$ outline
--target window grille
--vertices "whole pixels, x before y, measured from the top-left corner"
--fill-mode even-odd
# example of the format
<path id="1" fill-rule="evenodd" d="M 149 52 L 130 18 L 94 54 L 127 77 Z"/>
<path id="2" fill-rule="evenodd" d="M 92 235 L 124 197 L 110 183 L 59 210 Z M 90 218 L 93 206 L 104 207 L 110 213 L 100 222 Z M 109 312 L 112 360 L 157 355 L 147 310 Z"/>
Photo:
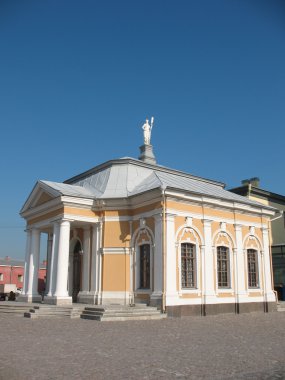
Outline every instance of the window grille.
<path id="1" fill-rule="evenodd" d="M 196 249 L 195 245 L 188 243 L 182 243 L 181 246 L 181 284 L 182 288 L 195 288 L 196 286 Z"/>
<path id="2" fill-rule="evenodd" d="M 247 252 L 248 272 L 248 286 L 249 288 L 253 288 L 258 287 L 258 268 L 257 255 L 257 251 L 252 249 L 248 249 Z"/>
<path id="3" fill-rule="evenodd" d="M 217 262 L 218 282 L 218 287 L 222 288 L 226 288 L 230 287 L 229 265 L 229 250 L 227 247 L 221 246 L 217 248 Z"/>

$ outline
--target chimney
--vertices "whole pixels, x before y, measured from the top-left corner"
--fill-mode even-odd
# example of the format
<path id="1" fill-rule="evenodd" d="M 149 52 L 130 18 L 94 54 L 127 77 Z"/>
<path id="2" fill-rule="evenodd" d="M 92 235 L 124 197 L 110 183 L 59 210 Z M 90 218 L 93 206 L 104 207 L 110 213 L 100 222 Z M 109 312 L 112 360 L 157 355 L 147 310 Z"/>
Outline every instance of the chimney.
<path id="1" fill-rule="evenodd" d="M 251 177 L 253 178 L 242 180 L 241 182 L 243 186 L 246 186 L 250 184 L 251 185 L 255 187 L 259 187 L 260 183 L 260 179 L 257 177 Z"/>

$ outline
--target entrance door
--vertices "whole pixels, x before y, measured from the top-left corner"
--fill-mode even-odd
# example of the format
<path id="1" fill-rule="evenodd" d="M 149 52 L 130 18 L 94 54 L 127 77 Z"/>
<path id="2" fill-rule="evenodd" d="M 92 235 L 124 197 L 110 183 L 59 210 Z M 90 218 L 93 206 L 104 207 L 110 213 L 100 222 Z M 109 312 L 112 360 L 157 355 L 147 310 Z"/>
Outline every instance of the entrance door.
<path id="1" fill-rule="evenodd" d="M 150 289 L 150 246 L 149 244 L 145 244 L 140 246 L 140 253 L 139 262 L 140 266 L 139 281 L 139 288 L 142 289 Z"/>
<path id="2" fill-rule="evenodd" d="M 81 243 L 78 241 L 75 246 L 73 256 L 73 281 L 72 300 L 73 302 L 77 302 L 77 297 L 81 287 L 81 257 L 80 253 L 82 249 L 81 247 Z"/>

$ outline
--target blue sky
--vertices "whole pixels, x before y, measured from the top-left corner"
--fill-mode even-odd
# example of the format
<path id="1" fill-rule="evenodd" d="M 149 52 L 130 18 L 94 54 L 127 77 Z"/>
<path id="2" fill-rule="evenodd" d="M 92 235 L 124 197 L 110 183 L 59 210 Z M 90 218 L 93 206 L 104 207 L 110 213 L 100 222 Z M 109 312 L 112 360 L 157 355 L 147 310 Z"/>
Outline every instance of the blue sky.
<path id="1" fill-rule="evenodd" d="M 0 256 L 24 257 L 25 245 L 24 221 L 19 216 L 19 211 L 38 179 L 62 181 L 109 159 L 127 156 L 137 158 L 143 140 L 141 127 L 146 117 L 154 116 L 155 120 L 152 137 L 152 142 L 158 163 L 200 176 L 225 182 L 228 187 L 238 186 L 242 179 L 258 176 L 261 180 L 261 187 L 285 195 L 284 156 L 285 120 L 285 1 L 239 0 L 165 0 L 43 1 L 1 0 L 0 5 L 0 48 L 1 204 L 0 225 L 1 247 Z"/>

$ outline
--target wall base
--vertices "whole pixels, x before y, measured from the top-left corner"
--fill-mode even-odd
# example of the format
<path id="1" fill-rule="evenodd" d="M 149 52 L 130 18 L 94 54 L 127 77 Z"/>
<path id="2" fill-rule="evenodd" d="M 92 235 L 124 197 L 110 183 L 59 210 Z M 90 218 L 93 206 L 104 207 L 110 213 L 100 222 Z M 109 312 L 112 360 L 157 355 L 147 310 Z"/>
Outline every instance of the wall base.
<path id="1" fill-rule="evenodd" d="M 215 315 L 220 314 L 224 314 L 228 313 L 237 314 L 253 312 L 271 312 L 276 311 L 276 303 L 274 302 L 265 303 L 261 302 L 252 302 L 250 303 L 243 303 L 237 304 L 233 303 L 221 304 L 194 305 L 190 305 L 168 306 L 166 307 L 167 315 L 170 317 L 177 317 L 200 316 Z"/>

